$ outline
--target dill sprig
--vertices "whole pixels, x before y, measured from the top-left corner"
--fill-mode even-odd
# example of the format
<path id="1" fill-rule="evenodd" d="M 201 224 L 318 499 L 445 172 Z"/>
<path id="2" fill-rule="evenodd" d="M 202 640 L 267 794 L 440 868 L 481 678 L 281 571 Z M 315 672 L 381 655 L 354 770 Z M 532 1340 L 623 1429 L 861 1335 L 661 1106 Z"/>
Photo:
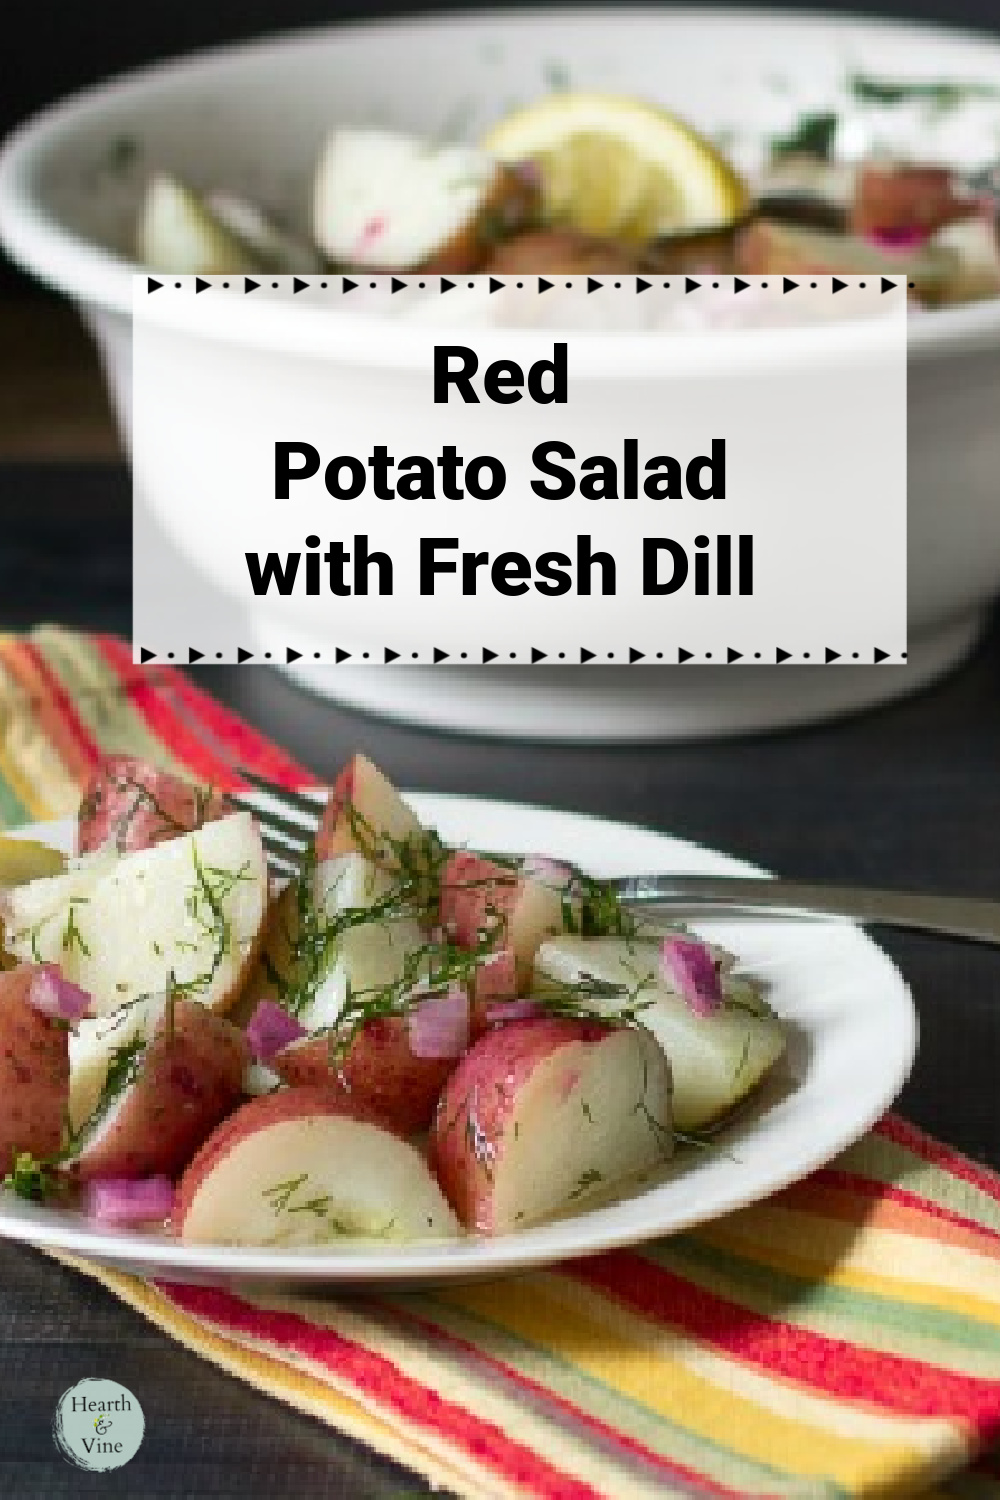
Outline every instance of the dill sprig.
<path id="1" fill-rule="evenodd" d="M 315 1035 L 328 1035 L 332 1062 L 342 1061 L 359 1030 L 373 1021 L 404 1016 L 428 1000 L 441 997 L 456 987 L 464 989 L 472 1000 L 476 973 L 484 958 L 495 951 L 496 929 L 482 931 L 475 947 L 469 949 L 461 948 L 446 939 L 436 942 L 429 941 L 405 954 L 397 978 L 383 985 L 354 989 L 348 985 L 344 1003 L 335 1024 L 318 1030 Z"/>
<path id="2" fill-rule="evenodd" d="M 4 1176 L 0 1185 L 26 1201 L 42 1203 L 57 1195 L 62 1187 L 59 1177 L 53 1169 L 53 1163 L 47 1159 L 36 1159 L 30 1152 L 16 1152 L 14 1158 L 11 1171 Z"/>
<path id="3" fill-rule="evenodd" d="M 612 882 L 598 879 L 577 871 L 572 885 L 563 897 L 562 910 L 564 932 L 583 937 L 599 937 L 612 936 L 632 939 L 638 935 L 638 925 L 632 912 L 624 907 Z"/>
<path id="4" fill-rule="evenodd" d="M 86 957 L 91 957 L 91 949 L 85 940 L 77 922 L 76 907 L 80 904 L 87 904 L 89 898 L 78 896 L 69 898 L 69 907 L 67 919 L 62 939 L 62 951 L 70 953 L 75 948 Z"/>
<path id="5" fill-rule="evenodd" d="M 75 1155 L 89 1136 L 99 1128 L 113 1104 L 136 1079 L 142 1071 L 148 1040 L 143 1027 L 133 1038 L 114 1049 L 97 1101 L 91 1113 L 76 1130 L 68 1130 L 64 1157 Z"/>
<path id="6" fill-rule="evenodd" d="M 277 992 L 277 1000 L 292 1014 L 298 1016 L 308 1009 L 330 969 L 342 938 L 352 928 L 370 923 L 412 916 L 419 920 L 424 916 L 422 885 L 414 886 L 409 876 L 403 876 L 381 897 L 364 907 L 346 907 L 334 914 L 322 909 L 315 898 L 314 885 L 317 860 L 314 850 L 308 849 L 303 857 L 295 888 L 295 932 L 285 934 L 289 957 L 286 973 L 280 974 L 271 962 L 266 971 Z"/>
<path id="7" fill-rule="evenodd" d="M 357 850 L 373 864 L 393 871 L 401 902 L 423 910 L 428 925 L 433 925 L 438 915 L 441 874 L 453 850 L 444 844 L 436 830 L 430 829 L 398 839 L 378 828 L 349 800 L 343 808 Z"/>
<path id="8" fill-rule="evenodd" d="M 236 870 L 203 864 L 196 844 L 192 843 L 192 856 L 196 882 L 185 898 L 185 908 L 191 918 L 213 942 L 212 957 L 206 970 L 184 981 L 178 981 L 171 975 L 170 991 L 175 998 L 187 998 L 209 988 L 225 958 L 231 953 L 233 942 L 232 928 L 223 904 L 240 880 L 251 879 L 250 862 L 246 861 Z"/>

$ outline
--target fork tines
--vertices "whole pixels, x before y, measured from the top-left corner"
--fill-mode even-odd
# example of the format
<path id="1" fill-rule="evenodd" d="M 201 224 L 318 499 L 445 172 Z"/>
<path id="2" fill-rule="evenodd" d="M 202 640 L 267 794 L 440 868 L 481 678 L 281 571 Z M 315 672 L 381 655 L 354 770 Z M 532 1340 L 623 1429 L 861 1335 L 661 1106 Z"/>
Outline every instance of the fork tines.
<path id="1" fill-rule="evenodd" d="M 237 775 L 268 795 L 268 802 L 258 799 L 250 799 L 240 794 L 230 794 L 229 800 L 235 807 L 252 812 L 260 825 L 263 843 L 271 864 L 277 867 L 276 873 L 286 876 L 289 870 L 298 871 L 304 854 L 314 838 L 322 813 L 322 803 L 315 797 L 288 790 L 243 767 L 236 767 Z"/>

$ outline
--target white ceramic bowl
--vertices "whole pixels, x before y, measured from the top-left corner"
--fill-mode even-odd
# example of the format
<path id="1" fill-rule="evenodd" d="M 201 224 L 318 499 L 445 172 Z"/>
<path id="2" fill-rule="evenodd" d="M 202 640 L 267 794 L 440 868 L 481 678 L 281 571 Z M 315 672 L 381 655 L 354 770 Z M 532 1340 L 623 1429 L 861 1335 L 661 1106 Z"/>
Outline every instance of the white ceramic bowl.
<path id="1" fill-rule="evenodd" d="M 130 399 L 130 239 L 144 176 L 151 164 L 167 166 L 197 187 L 228 186 L 305 224 L 311 178 L 320 142 L 334 123 L 381 123 L 435 135 L 454 120 L 472 137 L 504 110 L 539 93 L 555 63 L 578 85 L 660 100 L 711 133 L 736 127 L 750 135 L 775 128 L 775 74 L 785 74 L 803 102 L 823 95 L 852 68 L 877 76 L 975 80 L 1000 86 L 1000 42 L 927 28 L 762 12 L 609 9 L 469 16 L 339 28 L 230 48 L 162 65 L 95 89 L 45 112 L 12 136 L 0 157 L 0 235 L 14 258 L 73 298 L 96 337 L 127 442 Z M 770 668 L 517 669 L 313 668 L 299 675 L 319 691 L 376 711 L 479 732 L 590 739 L 672 738 L 778 727 L 864 706 L 921 686 L 967 653 L 1000 582 L 1000 300 L 925 315 L 912 320 L 909 386 L 909 661 L 906 667 Z M 303 359 L 301 324 L 288 309 L 287 339 L 276 303 L 260 310 L 260 338 L 244 318 L 233 368 L 248 380 L 263 379 L 276 350 Z M 197 558 L 199 517 L 163 487 L 145 497 L 182 552 Z M 383 368 L 394 361 L 391 336 L 349 341 L 345 324 L 343 348 L 330 356 L 345 387 L 368 376 L 366 343 Z"/>

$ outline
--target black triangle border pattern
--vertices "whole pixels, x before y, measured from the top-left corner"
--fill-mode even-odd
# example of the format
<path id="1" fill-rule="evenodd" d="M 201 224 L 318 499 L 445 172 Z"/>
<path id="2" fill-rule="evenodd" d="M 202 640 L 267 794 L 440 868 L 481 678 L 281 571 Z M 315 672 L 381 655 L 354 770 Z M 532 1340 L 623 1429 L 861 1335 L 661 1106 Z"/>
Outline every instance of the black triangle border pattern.
<path id="1" fill-rule="evenodd" d="M 416 273 L 403 274 L 353 272 L 353 279 L 340 273 L 317 273 L 306 277 L 285 273 L 270 281 L 271 290 L 285 290 L 293 295 L 316 290 L 346 295 L 360 287 L 367 276 L 370 290 L 384 285 L 392 296 L 413 288 L 445 295 L 463 283 L 487 285 L 491 295 L 509 287 L 541 295 L 561 283 L 568 289 L 578 289 L 588 296 L 599 291 L 628 291 L 638 294 L 656 288 L 673 289 L 683 295 L 702 290 L 737 294 L 755 285 L 763 289 L 773 288 L 781 296 L 790 292 L 831 291 L 835 294 L 850 286 L 877 291 L 880 295 L 905 285 L 912 289 L 915 283 L 869 272 L 864 281 L 852 274 L 849 281 L 830 274 L 818 275 L 815 281 L 796 281 L 779 274 L 752 277 L 721 273 L 718 280 L 697 279 L 681 274 L 661 281 L 647 272 L 646 276 L 630 275 L 595 277 L 587 274 L 563 277 L 528 275 L 517 281 L 481 273 L 465 278 L 453 274 L 449 277 Z M 193 288 L 197 294 L 222 290 L 247 296 L 265 284 L 266 278 L 257 280 L 234 273 L 225 279 L 215 275 L 209 278 L 188 273 L 174 280 L 159 272 L 159 279 L 146 274 L 146 296 L 163 290 L 184 291 Z"/>
<path id="2" fill-rule="evenodd" d="M 283 649 L 253 652 L 242 646 L 224 651 L 186 646 L 160 653 L 140 644 L 132 649 L 136 665 L 185 666 L 203 662 L 208 665 L 289 664 L 299 660 L 334 666 L 349 660 L 370 666 L 394 664 L 411 665 L 484 665 L 497 661 L 522 665 L 586 665 L 592 663 L 622 665 L 669 665 L 693 663 L 697 665 L 828 665 L 857 666 L 889 664 L 902 665 L 907 661 L 907 652 L 892 653 L 874 645 L 865 651 L 841 650 L 828 646 L 814 652 L 792 652 L 779 645 L 763 650 L 740 650 L 730 645 L 719 651 L 697 652 L 680 645 L 658 650 L 630 646 L 606 653 L 583 645 L 576 650 L 544 651 L 534 645 L 518 651 L 503 651 L 484 646 L 456 652 L 434 647 L 421 651 L 407 651 L 386 645 L 358 653 L 336 646 L 332 652 L 308 652 L 289 645 Z"/>

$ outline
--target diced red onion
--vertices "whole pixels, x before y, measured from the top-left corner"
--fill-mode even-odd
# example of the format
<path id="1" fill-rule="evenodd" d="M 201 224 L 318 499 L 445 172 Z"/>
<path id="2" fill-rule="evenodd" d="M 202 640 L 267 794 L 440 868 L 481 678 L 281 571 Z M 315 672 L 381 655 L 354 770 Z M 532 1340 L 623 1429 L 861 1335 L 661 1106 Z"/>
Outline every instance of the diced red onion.
<path id="1" fill-rule="evenodd" d="M 564 889 L 572 883 L 573 871 L 568 864 L 545 855 L 533 854 L 524 857 L 521 864 L 522 875 L 557 889 Z"/>
<path id="2" fill-rule="evenodd" d="M 929 237 L 926 231 L 918 227 L 909 226 L 898 228 L 874 228 L 865 232 L 863 237 L 869 242 L 882 249 L 893 251 L 903 251 L 923 248 Z"/>
<path id="3" fill-rule="evenodd" d="M 503 1024 L 515 1021 L 537 1019 L 545 1014 L 545 1007 L 537 1001 L 529 999 L 516 999 L 504 1001 L 498 1001 L 487 1006 L 485 1014 L 488 1025 Z"/>
<path id="4" fill-rule="evenodd" d="M 140 1179 L 109 1178 L 92 1180 L 87 1187 L 87 1207 L 89 1216 L 96 1221 L 107 1224 L 125 1225 L 164 1220 L 170 1217 L 174 1202 L 173 1183 L 164 1174 Z"/>
<path id="5" fill-rule="evenodd" d="M 35 1010 L 52 1019 L 58 1019 L 72 1023 L 77 1021 L 89 1014 L 92 1002 L 90 994 L 63 976 L 57 965 L 49 963 L 39 966 L 33 975 L 27 993 L 27 1001 Z"/>
<path id="6" fill-rule="evenodd" d="M 281 1006 L 271 1000 L 261 1000 L 245 1028 L 245 1036 L 255 1057 L 262 1062 L 267 1062 L 289 1044 L 307 1034 L 305 1028 Z"/>
<path id="7" fill-rule="evenodd" d="M 701 941 L 679 936 L 663 938 L 660 953 L 660 968 L 663 978 L 677 989 L 693 1011 L 700 1015 L 710 1015 L 719 1009 L 722 1003 L 721 979 L 709 949 Z"/>
<path id="8" fill-rule="evenodd" d="M 468 1047 L 470 1022 L 468 997 L 464 989 L 452 985 L 444 995 L 430 997 L 415 1004 L 408 1014 L 409 1046 L 414 1056 L 427 1059 L 456 1058 L 462 1055 Z"/>

